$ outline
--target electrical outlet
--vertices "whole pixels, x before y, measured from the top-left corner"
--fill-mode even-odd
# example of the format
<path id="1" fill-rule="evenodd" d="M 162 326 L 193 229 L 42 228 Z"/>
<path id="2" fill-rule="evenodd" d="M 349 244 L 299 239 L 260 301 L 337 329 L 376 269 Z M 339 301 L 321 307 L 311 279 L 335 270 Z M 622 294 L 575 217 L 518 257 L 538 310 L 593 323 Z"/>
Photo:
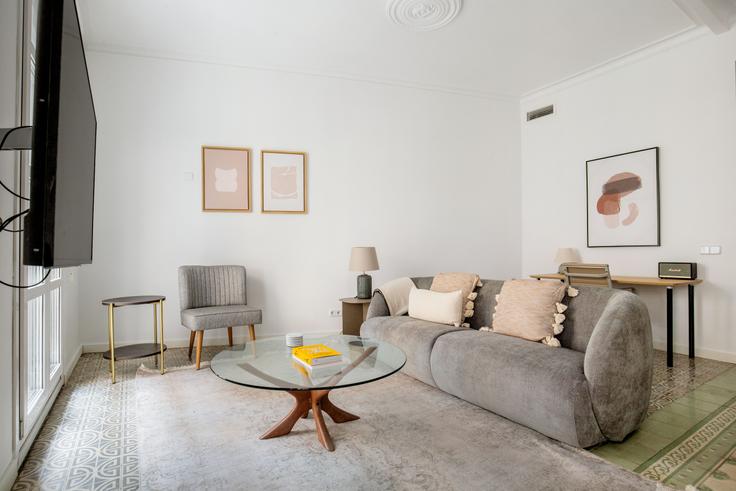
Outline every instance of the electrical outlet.
<path id="1" fill-rule="evenodd" d="M 332 317 L 340 317 L 342 313 L 340 309 L 330 309 L 328 312 L 329 316 Z"/>

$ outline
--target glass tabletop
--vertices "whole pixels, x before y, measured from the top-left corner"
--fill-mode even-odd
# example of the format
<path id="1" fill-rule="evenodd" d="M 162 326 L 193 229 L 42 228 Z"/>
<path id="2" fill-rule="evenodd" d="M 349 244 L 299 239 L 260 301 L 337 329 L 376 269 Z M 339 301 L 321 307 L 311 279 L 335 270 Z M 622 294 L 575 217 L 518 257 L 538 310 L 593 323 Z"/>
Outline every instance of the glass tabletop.
<path id="1" fill-rule="evenodd" d="M 403 351 L 392 344 L 361 337 L 336 334 L 334 335 L 304 335 L 304 345 L 323 344 L 338 351 L 342 354 L 341 360 L 325 366 L 317 366 L 310 370 L 293 358 L 284 336 L 271 337 L 248 342 L 225 350 L 216 355 L 211 362 L 211 369 L 219 377 L 230 382 L 251 387 L 276 390 L 298 390 L 333 389 L 368 383 L 388 376 L 400 370 L 406 362 L 406 357 Z"/>

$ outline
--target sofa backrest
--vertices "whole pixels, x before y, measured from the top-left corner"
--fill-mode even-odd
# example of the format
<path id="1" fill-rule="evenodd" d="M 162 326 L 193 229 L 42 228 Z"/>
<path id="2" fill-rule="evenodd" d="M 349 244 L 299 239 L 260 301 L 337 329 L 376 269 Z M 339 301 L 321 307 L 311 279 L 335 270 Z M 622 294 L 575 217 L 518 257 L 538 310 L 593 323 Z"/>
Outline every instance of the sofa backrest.
<path id="1" fill-rule="evenodd" d="M 590 286 L 579 286 L 579 295 L 573 298 L 568 297 L 562 302 L 569 306 L 565 313 L 564 330 L 558 337 L 561 346 L 581 352 L 585 352 L 592 333 L 610 298 L 614 295 L 628 293 L 620 290 Z M 484 326 L 492 327 L 492 315 L 495 309 L 496 302 L 495 297 L 500 291 L 503 285 L 503 281 L 497 280 L 482 279 L 483 286 L 477 290 L 478 295 L 475 301 L 474 314 L 469 323 L 472 329 L 477 329 Z M 418 288 L 429 289 L 432 283 L 433 277 L 418 277 L 412 279 Z"/>

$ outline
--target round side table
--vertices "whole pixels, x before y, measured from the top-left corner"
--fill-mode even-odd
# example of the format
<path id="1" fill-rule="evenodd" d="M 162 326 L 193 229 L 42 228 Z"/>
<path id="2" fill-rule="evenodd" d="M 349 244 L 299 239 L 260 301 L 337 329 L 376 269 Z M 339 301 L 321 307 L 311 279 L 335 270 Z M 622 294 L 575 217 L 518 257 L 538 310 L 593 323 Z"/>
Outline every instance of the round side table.
<path id="1" fill-rule="evenodd" d="M 108 318 L 109 350 L 103 354 L 103 358 L 109 359 L 113 385 L 115 382 L 115 361 L 146 357 L 159 354 L 159 363 L 161 374 L 165 372 L 164 352 L 167 348 L 164 342 L 164 306 L 165 296 L 157 295 L 150 295 L 146 296 L 135 296 L 111 298 L 102 300 L 102 304 L 108 307 Z M 154 342 L 129 345 L 115 348 L 115 333 L 114 310 L 123 307 L 137 305 L 148 305 L 153 304 L 153 320 Z"/>

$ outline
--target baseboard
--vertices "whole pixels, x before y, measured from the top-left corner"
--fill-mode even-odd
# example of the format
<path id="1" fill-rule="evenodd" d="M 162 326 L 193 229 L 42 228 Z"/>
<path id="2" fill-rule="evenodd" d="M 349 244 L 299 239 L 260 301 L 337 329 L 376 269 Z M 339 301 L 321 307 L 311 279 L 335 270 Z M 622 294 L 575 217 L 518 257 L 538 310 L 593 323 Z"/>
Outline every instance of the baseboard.
<path id="1" fill-rule="evenodd" d="M 0 490 L 5 491 L 10 491 L 17 477 L 18 471 L 18 465 L 17 458 L 13 456 L 10 460 L 6 468 L 3 472 L 0 478 Z"/>
<path id="2" fill-rule="evenodd" d="M 73 356 L 71 361 L 67 367 L 66 365 L 63 376 L 64 377 L 63 381 L 64 385 L 70 377 L 80 358 L 83 351 L 83 347 L 84 346 L 80 345 Z"/>
<path id="3" fill-rule="evenodd" d="M 704 358 L 731 363 L 736 363 L 736 353 L 725 352 L 714 350 L 696 348 L 695 353 L 696 357 Z M 687 355 L 688 353 L 688 346 L 675 344 L 673 347 L 675 353 Z M 653 344 L 655 349 L 666 351 L 666 341 L 654 341 Z"/>

